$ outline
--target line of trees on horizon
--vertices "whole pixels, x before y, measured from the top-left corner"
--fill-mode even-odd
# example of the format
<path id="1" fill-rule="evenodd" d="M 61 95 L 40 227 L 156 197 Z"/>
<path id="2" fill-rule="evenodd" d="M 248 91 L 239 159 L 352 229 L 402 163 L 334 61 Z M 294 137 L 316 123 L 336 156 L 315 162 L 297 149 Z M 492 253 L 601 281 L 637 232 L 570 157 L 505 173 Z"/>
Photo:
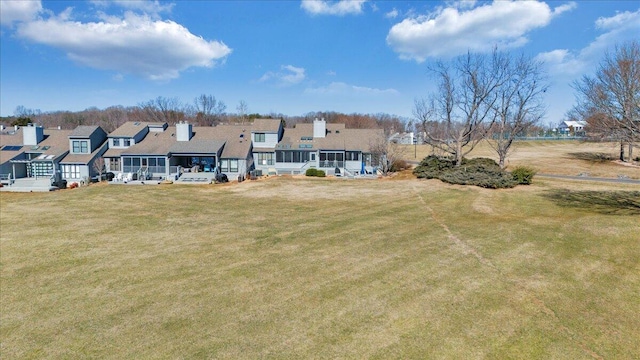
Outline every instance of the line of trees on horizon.
<path id="1" fill-rule="evenodd" d="M 249 112 L 247 103 L 242 100 L 236 108 L 236 112 L 227 112 L 226 104 L 212 95 L 202 94 L 194 99 L 192 103 L 186 103 L 175 97 L 166 97 L 160 96 L 134 106 L 125 107 L 117 105 L 101 109 L 93 107 L 80 111 L 61 111 L 45 112 L 20 106 L 16 108 L 12 117 L 0 118 L 0 124 L 25 126 L 30 123 L 36 123 L 46 128 L 72 129 L 80 125 L 97 125 L 102 127 L 105 131 L 110 132 L 128 121 L 153 122 L 165 122 L 172 125 L 182 121 L 187 121 L 197 126 L 214 126 L 220 124 L 232 124 L 249 123 L 258 118 L 270 118 L 283 120 L 288 128 L 298 123 L 309 123 L 316 119 L 324 119 L 329 123 L 344 123 L 347 128 L 382 128 L 388 134 L 410 131 L 410 120 L 399 116 L 385 113 L 368 114 L 354 113 L 348 114 L 332 111 L 317 111 L 309 112 L 301 116 L 290 116 L 280 113 L 259 114 Z"/>

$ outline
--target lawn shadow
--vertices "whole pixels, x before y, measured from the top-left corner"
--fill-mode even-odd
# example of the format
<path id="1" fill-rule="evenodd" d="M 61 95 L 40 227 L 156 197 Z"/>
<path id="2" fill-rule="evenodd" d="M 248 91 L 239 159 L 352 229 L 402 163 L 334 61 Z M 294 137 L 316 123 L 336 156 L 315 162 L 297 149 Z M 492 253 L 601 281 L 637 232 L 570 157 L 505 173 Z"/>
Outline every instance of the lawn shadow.
<path id="1" fill-rule="evenodd" d="M 576 152 L 567 154 L 574 159 L 582 160 L 595 163 L 603 163 L 611 161 L 616 159 L 614 155 L 606 153 L 590 152 Z"/>
<path id="2" fill-rule="evenodd" d="M 559 206 L 566 207 L 582 208 L 609 215 L 640 215 L 640 191 L 582 191 L 562 189 L 548 191 L 544 196 L 554 202 Z"/>

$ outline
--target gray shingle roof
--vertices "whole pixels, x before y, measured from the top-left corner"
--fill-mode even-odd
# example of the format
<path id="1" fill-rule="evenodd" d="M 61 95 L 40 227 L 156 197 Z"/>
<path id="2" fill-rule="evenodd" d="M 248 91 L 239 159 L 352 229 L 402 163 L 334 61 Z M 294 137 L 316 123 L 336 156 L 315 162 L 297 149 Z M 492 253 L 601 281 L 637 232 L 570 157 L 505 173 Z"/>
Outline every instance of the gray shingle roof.
<path id="1" fill-rule="evenodd" d="M 73 130 L 69 136 L 70 137 L 80 137 L 87 138 L 91 136 L 99 127 L 99 126 L 80 125 Z"/>

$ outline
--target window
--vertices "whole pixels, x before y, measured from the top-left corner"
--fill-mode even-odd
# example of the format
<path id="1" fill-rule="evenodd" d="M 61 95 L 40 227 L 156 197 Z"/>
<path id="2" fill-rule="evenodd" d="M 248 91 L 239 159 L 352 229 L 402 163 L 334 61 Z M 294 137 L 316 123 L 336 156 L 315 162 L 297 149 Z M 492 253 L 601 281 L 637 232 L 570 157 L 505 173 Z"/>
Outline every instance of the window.
<path id="1" fill-rule="evenodd" d="M 256 157 L 257 165 L 274 165 L 274 153 L 256 153 Z"/>
<path id="2" fill-rule="evenodd" d="M 62 172 L 63 178 L 70 179 L 79 179 L 80 177 L 80 165 L 62 165 Z"/>
<path id="3" fill-rule="evenodd" d="M 230 169 L 228 170 L 231 172 L 238 172 L 238 160 L 236 159 L 231 159 L 233 160 L 229 160 Z"/>
<path id="4" fill-rule="evenodd" d="M 349 161 L 358 161 L 359 159 L 359 152 L 355 151 L 347 151 L 345 154 L 346 160 Z"/>
<path id="5" fill-rule="evenodd" d="M 124 140 L 123 138 L 124 146 L 129 147 L 131 144 L 131 139 L 125 138 Z"/>
<path id="6" fill-rule="evenodd" d="M 276 157 L 278 162 L 289 163 L 302 163 L 308 161 L 311 153 L 306 151 L 276 151 Z"/>
<path id="7" fill-rule="evenodd" d="M 120 159 L 118 158 L 110 158 L 109 161 L 109 170 L 112 171 L 121 171 L 120 166 Z"/>
<path id="8" fill-rule="evenodd" d="M 119 138 L 114 138 L 113 140 L 112 138 L 113 144 L 114 147 L 118 147 L 121 146 L 121 139 Z"/>
<path id="9" fill-rule="evenodd" d="M 265 142 L 266 140 L 266 138 L 265 133 L 256 133 L 254 134 L 255 142 Z"/>
<path id="10" fill-rule="evenodd" d="M 73 140 L 72 143 L 72 147 L 73 153 L 89 153 L 88 145 L 88 141 Z"/>
<path id="11" fill-rule="evenodd" d="M 229 171 L 228 168 L 229 167 L 228 160 L 224 159 L 222 160 L 221 161 L 221 171 L 223 172 L 227 172 Z"/>

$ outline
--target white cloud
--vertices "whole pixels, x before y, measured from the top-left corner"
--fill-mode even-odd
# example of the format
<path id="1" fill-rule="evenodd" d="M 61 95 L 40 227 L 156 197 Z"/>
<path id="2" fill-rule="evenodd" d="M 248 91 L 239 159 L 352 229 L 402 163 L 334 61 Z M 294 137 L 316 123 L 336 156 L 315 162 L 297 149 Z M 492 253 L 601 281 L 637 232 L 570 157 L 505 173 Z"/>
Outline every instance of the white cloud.
<path id="1" fill-rule="evenodd" d="M 326 86 L 305 89 L 304 94 L 327 95 L 365 95 L 369 96 L 374 95 L 399 95 L 398 91 L 394 89 L 380 89 L 351 85 L 342 82 L 333 82 Z"/>
<path id="2" fill-rule="evenodd" d="M 172 21 L 153 20 L 148 16 L 126 12 L 124 18 L 104 16 L 102 21 L 84 23 L 71 20 L 69 11 L 60 16 L 37 20 L 20 24 L 17 29 L 18 35 L 34 42 L 51 46 L 65 51 L 70 59 L 80 64 L 94 68 L 133 74 L 154 80 L 165 80 L 177 78 L 180 72 L 191 67 L 210 67 L 231 53 L 231 49 L 220 41 L 208 41 L 191 33 L 183 26 Z"/>
<path id="3" fill-rule="evenodd" d="M 564 4 L 553 9 L 553 15 L 556 16 L 568 11 L 575 10 L 573 9 L 577 8 L 577 3 L 572 1 L 566 4 Z"/>
<path id="4" fill-rule="evenodd" d="M 158 18 L 160 13 L 171 12 L 175 4 L 171 3 L 166 4 L 162 4 L 156 0 L 93 0 L 92 3 L 100 7 L 108 7 L 112 5 L 118 6 L 128 10 L 136 10 L 144 13 L 149 15 L 153 15 L 155 19 Z"/>
<path id="5" fill-rule="evenodd" d="M 10 27 L 16 22 L 30 21 L 36 17 L 42 10 L 42 6 L 41 1 L 26 1 L 4 0 L 0 0 L 0 25 Z"/>
<path id="6" fill-rule="evenodd" d="M 398 10 L 394 8 L 394 9 L 386 13 L 385 16 L 387 18 L 392 18 L 390 19 L 396 18 L 399 14 Z"/>
<path id="7" fill-rule="evenodd" d="M 473 5 L 475 2 L 457 2 L 453 6 L 439 9 L 431 14 L 412 17 L 404 20 L 391 28 L 387 37 L 387 44 L 395 50 L 404 59 L 411 59 L 421 62 L 430 57 L 442 57 L 455 56 L 469 51 L 480 52 L 489 51 L 495 46 L 505 49 L 523 46 L 528 41 L 526 34 L 534 29 L 546 26 L 554 16 L 571 8 L 571 6 L 562 8 L 555 13 L 546 3 L 538 1 L 495 1 L 489 4 L 484 4 L 469 10 L 464 10 L 464 6 Z"/>
<path id="8" fill-rule="evenodd" d="M 588 46 L 575 52 L 570 51 L 566 49 L 559 49 L 539 54 L 536 59 L 544 61 L 552 75 L 560 75 L 572 77 L 588 72 L 592 69 L 600 62 L 606 51 L 611 50 L 613 46 L 632 40 L 637 39 L 637 34 L 640 33 L 640 10 L 633 12 L 627 12 L 619 13 L 611 17 L 600 17 L 595 22 L 595 28 L 605 31 L 593 40 Z"/>
<path id="9" fill-rule="evenodd" d="M 358 14 L 362 13 L 363 5 L 368 0 L 342 0 L 338 1 L 316 0 L 302 0 L 301 4 L 301 8 L 310 14 L 315 15 L 337 15 L 342 16 L 350 14 Z"/>
<path id="10" fill-rule="evenodd" d="M 306 77 L 304 68 L 301 68 L 290 65 L 281 65 L 281 71 L 277 72 L 268 72 L 263 75 L 258 81 L 263 82 L 273 81 L 279 86 L 289 86 L 297 84 L 304 80 Z"/>

